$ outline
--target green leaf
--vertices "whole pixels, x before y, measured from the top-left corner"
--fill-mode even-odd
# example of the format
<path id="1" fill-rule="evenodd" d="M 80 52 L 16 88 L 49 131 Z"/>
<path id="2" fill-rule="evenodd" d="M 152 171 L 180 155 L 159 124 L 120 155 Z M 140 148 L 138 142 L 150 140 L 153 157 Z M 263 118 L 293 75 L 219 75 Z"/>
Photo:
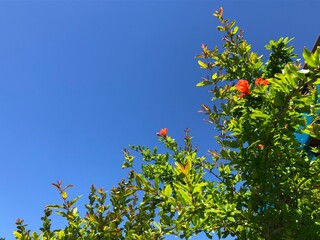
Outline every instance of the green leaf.
<path id="1" fill-rule="evenodd" d="M 303 53 L 304 54 L 302 54 L 305 60 L 305 61 L 309 67 L 317 67 L 315 60 L 313 57 L 312 53 L 305 48 L 304 47 Z"/>
<path id="2" fill-rule="evenodd" d="M 295 119 L 295 122 L 301 126 L 304 126 L 302 127 L 306 126 L 307 122 L 306 118 L 304 117 L 300 118 Z"/>
<path id="3" fill-rule="evenodd" d="M 21 239 L 22 238 L 22 234 L 18 232 L 14 231 L 13 234 L 15 235 L 16 239 Z"/>
<path id="4" fill-rule="evenodd" d="M 239 142 L 235 140 L 223 140 L 222 143 L 223 145 L 231 148 L 238 148 L 239 146 Z"/>
<path id="5" fill-rule="evenodd" d="M 225 165 L 224 170 L 227 175 L 231 174 L 230 173 L 230 169 L 229 165 Z"/>
<path id="6" fill-rule="evenodd" d="M 319 85 L 320 83 L 320 78 L 316 78 L 316 81 L 312 84 Z"/>
<path id="7" fill-rule="evenodd" d="M 171 218 L 168 216 L 164 214 L 160 216 L 162 217 L 161 218 L 165 221 L 163 222 L 167 225 L 170 225 L 171 221 L 172 223 L 172 218 Z"/>
<path id="8" fill-rule="evenodd" d="M 212 235 L 206 232 L 205 231 L 206 236 L 210 239 L 214 238 L 213 237 Z"/>
<path id="9" fill-rule="evenodd" d="M 35 240 L 39 240 L 40 239 L 39 235 L 35 232 L 33 232 L 32 235 L 32 239 Z"/>
<path id="10" fill-rule="evenodd" d="M 58 239 L 62 239 L 65 235 L 64 231 L 62 230 L 61 229 L 58 233 Z"/>
<path id="11" fill-rule="evenodd" d="M 199 64 L 201 68 L 207 69 L 208 67 L 209 66 L 200 60 L 198 60 L 198 64 Z"/>
<path id="12" fill-rule="evenodd" d="M 233 30 L 233 34 L 236 34 L 239 28 L 238 26 L 235 26 Z"/>
<path id="13" fill-rule="evenodd" d="M 183 199 L 185 203 L 190 204 L 192 204 L 192 201 L 190 195 L 185 191 L 181 189 L 178 189 L 178 195 Z"/>
<path id="14" fill-rule="evenodd" d="M 279 106 L 277 107 L 283 106 L 283 105 L 285 98 L 285 94 L 282 92 L 277 92 L 274 98 L 273 102 L 275 106 Z"/>
<path id="15" fill-rule="evenodd" d="M 136 178 L 136 181 L 139 188 L 140 188 L 142 184 L 146 189 L 148 189 L 150 188 L 150 186 L 148 182 L 145 177 L 141 174 L 135 174 Z"/>
<path id="16" fill-rule="evenodd" d="M 226 160 L 230 159 L 230 156 L 227 150 L 223 149 L 220 150 L 220 156 L 221 154 L 222 158 Z"/>
<path id="17" fill-rule="evenodd" d="M 199 86 L 203 86 L 212 85 L 212 82 L 210 81 L 203 81 L 199 82 L 196 86 L 198 87 Z"/>
<path id="18" fill-rule="evenodd" d="M 81 199 L 81 196 L 78 196 L 71 201 L 70 202 L 70 206 L 72 206 L 77 202 L 80 197 Z"/>
<path id="19" fill-rule="evenodd" d="M 211 78 L 212 80 L 216 80 L 218 76 L 217 73 L 213 73 L 215 74 L 212 74 Z"/>
<path id="20" fill-rule="evenodd" d="M 272 88 L 273 88 L 285 93 L 289 93 L 289 90 L 286 84 L 285 85 L 286 80 L 284 76 L 281 74 L 278 73 L 276 74 L 275 75 L 276 78 L 273 78 L 267 80 L 271 83 Z"/>
<path id="21" fill-rule="evenodd" d="M 51 209 L 63 209 L 63 206 L 62 205 L 52 204 L 51 205 L 47 205 L 46 208 Z"/>
<path id="22" fill-rule="evenodd" d="M 155 226 L 157 230 L 161 232 L 162 231 L 161 224 L 157 223 L 158 222 L 153 222 L 154 227 Z"/>
<path id="23" fill-rule="evenodd" d="M 172 192 L 172 187 L 170 185 L 166 185 L 165 189 L 163 191 L 163 195 L 167 197 L 168 198 L 171 196 Z"/>
<path id="24" fill-rule="evenodd" d="M 188 185 L 180 183 L 182 182 L 177 181 L 175 182 L 173 182 L 173 184 L 175 188 L 176 190 L 176 188 L 180 189 L 184 189 L 188 191 L 190 190 L 188 186 Z"/>
<path id="25" fill-rule="evenodd" d="M 270 116 L 267 114 L 263 113 L 259 110 L 258 109 L 254 109 L 252 112 L 251 117 L 254 119 L 259 118 L 268 119 Z"/>
<path id="26" fill-rule="evenodd" d="M 196 184 L 195 188 L 193 189 L 192 194 L 198 193 L 202 194 L 202 189 L 203 187 L 208 185 L 208 183 L 206 182 L 203 182 Z"/>
<path id="27" fill-rule="evenodd" d="M 62 192 L 61 195 L 62 198 L 65 199 L 68 197 L 67 192 Z"/>

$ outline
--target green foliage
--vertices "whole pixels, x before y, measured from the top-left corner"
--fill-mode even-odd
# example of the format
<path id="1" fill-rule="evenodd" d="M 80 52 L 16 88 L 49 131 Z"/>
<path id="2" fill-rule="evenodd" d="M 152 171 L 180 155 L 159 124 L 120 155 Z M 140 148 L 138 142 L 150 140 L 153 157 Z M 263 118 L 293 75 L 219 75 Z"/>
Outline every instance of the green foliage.
<path id="1" fill-rule="evenodd" d="M 236 25 L 223 17 L 223 9 L 221 8 L 213 15 L 221 22 L 217 29 L 224 33 L 224 43 L 222 52 L 216 47 L 211 50 L 204 44 L 198 62 L 200 67 L 209 71 L 209 76 L 202 79 L 198 86 L 212 86 L 212 108 L 202 104 L 203 111 L 214 126 L 221 134 L 215 138 L 222 148 L 208 151 L 211 156 L 199 156 L 197 147 L 193 146 L 189 130 L 185 130 L 184 143 L 180 144 L 174 139 L 167 135 L 167 129 L 160 131 L 159 140 L 167 150 L 161 154 L 156 147 L 152 149 L 142 146 L 130 146 L 130 150 L 141 156 L 142 164 L 137 166 L 136 157 L 124 149 L 125 160 L 122 168 L 130 168 L 129 176 L 112 189 L 109 195 L 101 188 L 97 189 L 92 185 L 89 197 L 89 203 L 85 205 L 87 212 L 83 217 L 79 214 L 76 204 L 79 197 L 69 200 L 67 190 L 71 185 L 63 187 L 61 181 L 52 185 L 58 190 L 62 200 L 61 204 L 47 206 L 42 217 L 43 225 L 38 233 L 29 231 L 23 220 L 17 219 L 16 239 L 164 239 L 167 233 L 186 239 L 203 232 L 210 240 L 216 233 L 221 239 L 231 235 L 238 239 L 318 239 L 320 235 L 320 158 L 309 153 L 305 146 L 296 140 L 295 133 L 305 133 L 320 141 L 320 135 L 318 91 L 316 85 L 320 83 L 320 47 L 313 53 L 305 49 L 302 55 L 308 67 L 309 71 L 302 71 L 294 62 L 294 48 L 288 45 L 292 39 L 281 38 L 266 45 L 266 49 L 271 51 L 268 62 L 264 63 L 261 55 L 251 51 L 251 46 L 244 40 L 242 32 Z M 68 221 L 64 229 L 52 230 L 50 217 L 53 211 Z M 306 121 L 306 116 L 313 118 L 311 124 Z M 312 152 L 319 152 L 318 148 L 314 147 Z"/>
<path id="2" fill-rule="evenodd" d="M 292 46 L 288 46 L 288 43 L 292 41 L 294 39 L 292 38 L 290 39 L 286 37 L 286 38 L 281 37 L 278 41 L 271 40 L 265 47 L 266 49 L 271 51 L 268 62 L 267 63 L 265 71 L 265 76 L 268 77 L 272 77 L 277 73 L 281 73 L 282 69 L 289 63 L 293 62 L 293 59 L 298 55 L 294 54 L 293 55 L 294 47 Z"/>

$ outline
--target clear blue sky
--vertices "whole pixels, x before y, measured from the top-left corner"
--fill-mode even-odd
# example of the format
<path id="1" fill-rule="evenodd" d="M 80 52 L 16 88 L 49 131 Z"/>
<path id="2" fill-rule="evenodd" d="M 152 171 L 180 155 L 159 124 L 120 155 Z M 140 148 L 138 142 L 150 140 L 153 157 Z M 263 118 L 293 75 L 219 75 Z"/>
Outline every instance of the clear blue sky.
<path id="1" fill-rule="evenodd" d="M 158 144 L 155 133 L 161 128 L 167 127 L 170 135 L 179 140 L 183 138 L 183 130 L 187 127 L 191 129 L 191 133 L 203 154 L 209 148 L 216 149 L 213 127 L 203 122 L 203 116 L 197 112 L 203 102 L 209 104 L 209 88 L 195 88 L 196 83 L 207 73 L 199 69 L 194 56 L 199 53 L 203 42 L 211 47 L 221 44 L 221 36 L 216 30 L 217 21 L 211 14 L 222 5 L 225 10 L 225 15 L 237 21 L 255 50 L 264 53 L 263 46 L 270 40 L 284 36 L 295 37 L 294 44 L 300 54 L 304 45 L 311 48 L 319 33 L 320 20 L 319 15 L 320 1 L 302 0 L 258 0 L 229 1 L 215 0 L 186 0 L 52 1 L 4 1 L 0 2 L 0 158 L 1 164 L 0 235 L 8 240 L 13 239 L 12 232 L 15 228 L 15 220 L 19 217 L 25 220 L 33 230 L 39 229 L 44 206 L 61 200 L 51 183 L 61 179 L 67 184 L 76 185 L 70 192 L 71 196 L 84 195 L 79 204 L 85 204 L 91 183 L 108 190 L 127 174 L 121 167 L 123 160 L 122 149 L 129 144 L 139 144 L 153 146 Z M 56 227 L 63 224 L 55 220 Z"/>

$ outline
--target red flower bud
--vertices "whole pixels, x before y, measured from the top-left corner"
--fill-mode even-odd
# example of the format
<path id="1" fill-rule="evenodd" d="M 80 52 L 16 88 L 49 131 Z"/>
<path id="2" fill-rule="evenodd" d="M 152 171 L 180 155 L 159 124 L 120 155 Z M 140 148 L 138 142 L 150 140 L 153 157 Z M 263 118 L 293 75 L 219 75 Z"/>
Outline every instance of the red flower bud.
<path id="1" fill-rule="evenodd" d="M 260 149 L 264 149 L 264 145 L 262 144 L 258 144 L 257 148 L 258 147 Z"/>
<path id="2" fill-rule="evenodd" d="M 161 137 L 166 138 L 168 130 L 167 128 L 162 128 L 164 129 L 160 129 L 160 130 L 156 135 Z"/>

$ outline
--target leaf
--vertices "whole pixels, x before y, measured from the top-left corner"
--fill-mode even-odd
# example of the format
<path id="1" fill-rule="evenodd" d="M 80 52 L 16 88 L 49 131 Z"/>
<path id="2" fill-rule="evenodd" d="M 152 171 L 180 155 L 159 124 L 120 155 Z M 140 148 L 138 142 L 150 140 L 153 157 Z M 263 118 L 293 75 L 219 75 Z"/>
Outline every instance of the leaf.
<path id="1" fill-rule="evenodd" d="M 317 85 L 320 84 L 320 78 L 317 78 L 315 82 L 313 84 Z"/>
<path id="2" fill-rule="evenodd" d="M 254 109 L 252 112 L 251 117 L 254 119 L 259 118 L 268 119 L 270 116 L 267 114 L 263 113 L 259 110 L 258 109 Z"/>
<path id="3" fill-rule="evenodd" d="M 302 54 L 305 60 L 305 61 L 309 67 L 317 67 L 316 63 L 313 57 L 312 53 L 305 48 L 304 47 L 303 53 L 304 54 Z"/>
<path id="4" fill-rule="evenodd" d="M 161 218 L 164 220 L 164 224 L 169 225 L 170 225 L 171 221 L 172 223 L 172 218 L 171 218 L 168 216 L 164 214 L 160 216 L 162 217 Z"/>
<path id="5" fill-rule="evenodd" d="M 267 80 L 271 83 L 272 88 L 279 90 L 282 92 L 287 93 L 289 93 L 289 89 L 288 88 L 286 83 L 285 85 L 286 80 L 285 76 L 281 75 L 283 74 L 277 73 L 275 75 L 276 78 L 271 78 Z"/>
<path id="6" fill-rule="evenodd" d="M 158 223 L 154 221 L 153 224 L 157 230 L 161 232 L 162 231 L 161 224 Z"/>
<path id="7" fill-rule="evenodd" d="M 277 92 L 274 98 L 274 102 L 273 100 L 274 105 L 279 107 L 283 105 L 284 103 L 285 98 L 285 94 L 282 92 Z"/>
<path id="8" fill-rule="evenodd" d="M 238 30 L 239 27 L 237 26 L 235 26 L 233 30 L 233 34 L 236 34 Z"/>
<path id="9" fill-rule="evenodd" d="M 47 205 L 46 208 L 51 209 L 63 209 L 63 206 L 61 205 L 53 204 L 51 205 Z"/>
<path id="10" fill-rule="evenodd" d="M 154 182 L 155 190 L 157 191 L 159 188 L 159 179 L 157 178 L 155 178 Z"/>
<path id="11" fill-rule="evenodd" d="M 40 239 L 39 235 L 35 232 L 33 232 L 32 235 L 32 239 L 35 240 L 39 240 Z"/>
<path id="12" fill-rule="evenodd" d="M 65 190 L 74 186 L 71 184 L 67 185 L 64 189 Z"/>
<path id="13" fill-rule="evenodd" d="M 182 163 L 177 163 L 177 165 L 180 171 L 181 171 L 186 177 L 191 169 L 192 165 L 192 157 L 190 156 L 185 157 L 187 158 L 187 160 L 185 164 L 186 165 L 180 164 Z"/>
<path id="14" fill-rule="evenodd" d="M 163 191 L 163 195 L 167 197 L 168 198 L 171 196 L 172 192 L 172 187 L 170 185 L 166 185 L 165 189 Z"/>
<path id="15" fill-rule="evenodd" d="M 196 184 L 196 185 L 192 192 L 192 194 L 198 193 L 202 194 L 202 189 L 203 187 L 208 185 L 208 183 L 206 182 L 202 182 L 198 184 Z"/>
<path id="16" fill-rule="evenodd" d="M 22 238 L 22 234 L 18 232 L 16 232 L 16 231 L 12 233 L 15 235 L 16 239 L 21 239 Z"/>
<path id="17" fill-rule="evenodd" d="M 226 149 L 221 149 L 220 151 L 220 155 L 221 155 L 223 159 L 227 160 L 230 159 L 230 155 L 229 155 L 228 151 L 224 150 Z"/>
<path id="18" fill-rule="evenodd" d="M 56 211 L 56 214 L 60 215 L 65 218 L 67 218 L 68 217 L 66 213 L 62 211 Z"/>
<path id="19" fill-rule="evenodd" d="M 304 116 L 303 118 L 299 118 L 295 119 L 295 122 L 301 126 L 303 126 L 303 127 L 307 125 L 307 120 Z"/>
<path id="20" fill-rule="evenodd" d="M 225 173 L 228 175 L 230 174 L 230 169 L 229 165 L 226 165 L 224 168 Z"/>
<path id="21" fill-rule="evenodd" d="M 62 239 L 65 235 L 64 231 L 62 230 L 61 229 L 58 233 L 58 239 Z"/>
<path id="22" fill-rule="evenodd" d="M 188 191 L 190 190 L 188 186 L 188 185 L 180 183 L 182 182 L 175 181 L 177 182 L 173 182 L 173 184 L 176 190 L 177 189 L 184 189 Z"/>
<path id="23" fill-rule="evenodd" d="M 213 237 L 213 236 L 206 232 L 205 231 L 206 236 L 210 239 L 214 238 Z"/>
<path id="24" fill-rule="evenodd" d="M 142 174 L 135 174 L 136 178 L 136 181 L 139 188 L 141 187 L 142 184 L 146 189 L 148 189 L 150 188 L 150 186 L 148 182 Z"/>
<path id="25" fill-rule="evenodd" d="M 177 165 L 180 171 L 186 176 L 188 174 L 188 170 L 186 168 L 183 164 L 177 163 Z"/>
<path id="26" fill-rule="evenodd" d="M 62 192 L 61 195 L 62 198 L 65 199 L 68 197 L 67 192 Z"/>
<path id="27" fill-rule="evenodd" d="M 209 66 L 200 60 L 198 60 L 198 64 L 199 64 L 201 68 L 207 69 L 208 67 Z"/>
<path id="28" fill-rule="evenodd" d="M 223 145 L 231 148 L 238 148 L 239 146 L 239 142 L 236 140 L 223 140 L 222 143 Z"/>
<path id="29" fill-rule="evenodd" d="M 223 8 L 221 6 L 219 9 L 219 13 L 220 17 L 222 17 L 224 12 Z"/>
<path id="30" fill-rule="evenodd" d="M 212 82 L 210 81 L 203 81 L 199 82 L 196 86 L 198 87 L 201 86 L 199 87 L 203 86 L 212 85 Z"/>
<path id="31" fill-rule="evenodd" d="M 183 199 L 185 203 L 190 204 L 192 204 L 192 202 L 191 198 L 188 193 L 181 189 L 178 190 L 178 195 Z"/>
<path id="32" fill-rule="evenodd" d="M 72 214 L 75 215 L 78 211 L 77 207 L 76 207 L 72 209 Z"/>
<path id="33" fill-rule="evenodd" d="M 212 74 L 211 78 L 212 80 L 216 80 L 218 76 L 217 73 L 213 73 L 215 74 Z"/>

